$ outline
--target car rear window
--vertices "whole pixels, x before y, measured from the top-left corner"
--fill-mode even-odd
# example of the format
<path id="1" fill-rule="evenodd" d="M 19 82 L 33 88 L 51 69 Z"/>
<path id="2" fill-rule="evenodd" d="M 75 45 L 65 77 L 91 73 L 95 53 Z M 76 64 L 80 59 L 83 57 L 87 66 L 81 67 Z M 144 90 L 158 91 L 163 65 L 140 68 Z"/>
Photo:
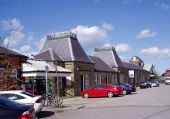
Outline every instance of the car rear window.
<path id="1" fill-rule="evenodd" d="M 9 106 L 13 106 L 19 104 L 14 101 L 6 98 L 5 98 L 1 96 L 0 97 L 0 104 L 6 105 Z"/>
<path id="2" fill-rule="evenodd" d="M 36 96 L 30 93 L 24 92 L 21 93 L 31 97 L 36 97 Z"/>

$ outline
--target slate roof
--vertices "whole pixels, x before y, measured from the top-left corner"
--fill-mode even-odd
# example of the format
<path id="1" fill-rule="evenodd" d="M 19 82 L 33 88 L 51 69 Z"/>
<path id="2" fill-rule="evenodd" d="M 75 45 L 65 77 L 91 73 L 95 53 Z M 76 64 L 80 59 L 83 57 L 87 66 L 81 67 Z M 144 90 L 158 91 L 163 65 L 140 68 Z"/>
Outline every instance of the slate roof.
<path id="1" fill-rule="evenodd" d="M 123 63 L 125 67 L 126 65 L 126 68 L 131 69 L 143 71 L 148 71 L 144 69 L 143 68 L 136 65 L 132 63 L 124 62 Z"/>
<path id="2" fill-rule="evenodd" d="M 100 58 L 92 56 L 89 56 L 90 59 L 94 62 L 94 66 L 95 70 L 100 71 L 113 72 L 117 72 L 114 70 L 101 60 Z"/>
<path id="3" fill-rule="evenodd" d="M 112 68 L 116 68 L 120 67 L 124 68 L 125 67 L 118 55 L 117 52 L 116 52 L 114 47 L 106 47 L 102 48 L 96 48 L 95 47 L 93 56 L 95 56 L 99 58 L 105 62 L 106 64 Z"/>
<path id="4" fill-rule="evenodd" d="M 66 33 L 67 35 L 63 36 L 63 35 L 60 36 L 60 33 L 53 34 L 49 36 L 48 34 L 47 39 L 48 40 L 46 40 L 44 45 L 41 51 L 42 52 L 50 48 L 52 48 L 55 53 L 63 59 L 63 61 L 76 61 L 89 63 L 93 63 L 88 57 L 78 41 L 78 40 L 74 33 L 73 35 L 71 32 L 71 36 L 69 31 L 68 33 L 68 35 L 66 31 Z M 61 32 L 61 34 L 65 33 L 64 32 Z M 72 37 L 73 36 L 75 37 Z"/>
<path id="5" fill-rule="evenodd" d="M 23 66 L 22 71 L 25 72 L 39 72 L 37 71 L 41 72 L 45 72 L 45 66 L 48 66 L 48 71 L 51 72 L 56 72 L 56 66 L 50 63 L 48 63 L 45 61 L 41 61 L 31 60 L 27 60 L 27 62 L 22 64 L 22 68 Z M 57 71 L 60 72 L 70 73 L 71 71 L 67 69 L 60 66 L 57 66 Z"/>
<path id="6" fill-rule="evenodd" d="M 12 55 L 20 56 L 24 57 L 28 57 L 24 55 L 16 52 L 12 50 L 5 48 L 0 46 L 0 54 L 2 54 L 6 53 Z"/>
<path id="7" fill-rule="evenodd" d="M 60 57 L 50 48 L 46 50 L 42 52 L 41 52 L 33 57 L 37 60 L 53 61 L 56 60 L 58 61 L 62 61 L 61 57 Z"/>

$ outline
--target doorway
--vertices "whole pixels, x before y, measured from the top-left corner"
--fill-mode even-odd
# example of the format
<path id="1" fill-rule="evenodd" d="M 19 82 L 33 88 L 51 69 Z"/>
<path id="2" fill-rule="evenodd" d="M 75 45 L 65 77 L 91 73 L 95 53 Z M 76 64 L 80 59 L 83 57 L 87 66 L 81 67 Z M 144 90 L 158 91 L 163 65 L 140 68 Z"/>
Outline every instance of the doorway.
<path id="1" fill-rule="evenodd" d="M 84 89 L 84 75 L 80 75 L 81 85 L 81 91 L 85 90 Z"/>

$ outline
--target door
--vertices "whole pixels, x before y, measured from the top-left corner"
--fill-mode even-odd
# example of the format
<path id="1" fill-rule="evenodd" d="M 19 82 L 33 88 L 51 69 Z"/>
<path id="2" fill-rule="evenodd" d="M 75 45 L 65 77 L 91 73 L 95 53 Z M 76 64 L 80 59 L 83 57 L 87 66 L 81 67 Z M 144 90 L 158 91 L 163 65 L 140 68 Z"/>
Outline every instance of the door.
<path id="1" fill-rule="evenodd" d="M 81 89 L 82 92 L 84 89 L 84 75 L 80 75 L 81 85 L 80 89 Z"/>

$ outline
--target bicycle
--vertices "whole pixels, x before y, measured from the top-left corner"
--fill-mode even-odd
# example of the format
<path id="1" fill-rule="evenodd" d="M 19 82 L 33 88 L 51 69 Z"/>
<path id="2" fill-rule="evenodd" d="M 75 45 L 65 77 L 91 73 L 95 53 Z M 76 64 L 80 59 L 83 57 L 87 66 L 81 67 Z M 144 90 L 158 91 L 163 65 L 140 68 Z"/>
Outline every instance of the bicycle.
<path id="1" fill-rule="evenodd" d="M 54 98 L 55 100 L 54 94 L 53 94 L 50 92 L 46 93 L 45 92 L 42 96 L 44 100 L 44 104 L 42 105 L 46 106 L 50 106 L 48 105 L 53 106 Z"/>
<path id="2" fill-rule="evenodd" d="M 59 98 L 57 98 L 55 97 L 55 93 L 51 92 L 46 93 L 48 94 L 44 93 L 42 96 L 44 100 L 44 104 L 42 105 L 47 106 L 60 107 L 61 107 L 62 103 L 63 103 L 63 99 Z"/>

